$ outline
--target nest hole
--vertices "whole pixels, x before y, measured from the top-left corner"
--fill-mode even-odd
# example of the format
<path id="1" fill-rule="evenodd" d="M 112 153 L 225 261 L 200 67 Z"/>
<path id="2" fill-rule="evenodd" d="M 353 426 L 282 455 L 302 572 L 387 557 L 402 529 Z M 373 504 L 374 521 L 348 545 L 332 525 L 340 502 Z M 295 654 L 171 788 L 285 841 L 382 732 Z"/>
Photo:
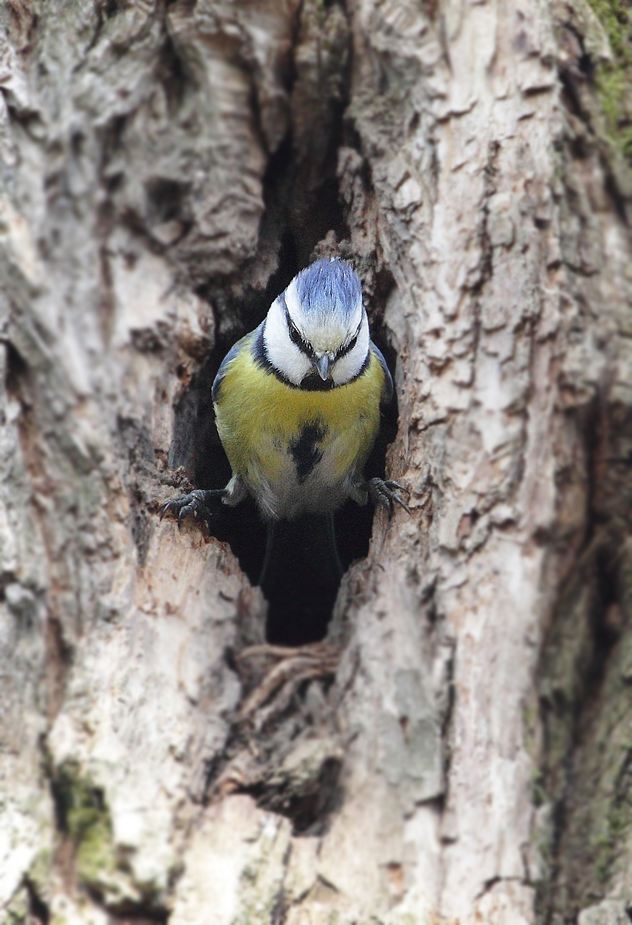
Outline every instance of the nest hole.
<path id="1" fill-rule="evenodd" d="M 349 500 L 334 516 L 335 547 L 327 517 L 308 516 L 276 524 L 270 553 L 262 581 L 269 527 L 263 520 L 253 499 L 248 498 L 233 509 L 220 504 L 208 528 L 215 537 L 228 543 L 252 584 L 261 586 L 269 605 L 266 632 L 267 641 L 276 645 L 297 646 L 322 640 L 326 636 L 343 574 L 353 562 L 367 556 L 371 536 L 374 510 L 370 505 L 362 507 Z M 175 410 L 174 438 L 169 461 L 172 467 L 184 466 L 196 488 L 209 489 L 225 487 L 231 476 L 231 468 L 217 433 L 211 397 L 212 381 L 229 346 L 220 345 L 196 376 Z M 384 475 L 386 449 L 396 433 L 397 409 L 394 403 L 383 410 L 382 426 L 365 470 L 367 478 Z M 377 341 L 393 370 L 393 354 L 378 336 Z"/>

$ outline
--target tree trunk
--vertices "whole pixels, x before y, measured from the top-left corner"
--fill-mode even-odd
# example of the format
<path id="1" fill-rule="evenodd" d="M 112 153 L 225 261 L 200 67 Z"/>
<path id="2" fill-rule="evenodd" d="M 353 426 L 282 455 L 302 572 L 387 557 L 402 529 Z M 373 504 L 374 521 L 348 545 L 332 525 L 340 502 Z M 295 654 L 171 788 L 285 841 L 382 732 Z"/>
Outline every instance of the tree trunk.
<path id="1" fill-rule="evenodd" d="M 464 923 L 616 925 L 632 899 L 631 682 L 632 676 L 632 264 L 629 232 L 632 39 L 624 0 L 470 0 L 267 0 L 216 4 L 208 0 L 11 0 L 0 7 L 0 260 L 3 382 L 1 447 L 2 813 L 0 824 L 1 923 L 227 925 Z M 212 423 L 209 386 L 227 347 L 260 321 L 272 299 L 316 255 L 350 259 L 359 271 L 376 336 L 393 362 L 399 408 L 385 469 L 411 489 L 412 516 L 342 519 L 348 559 L 362 552 L 343 579 L 327 641 L 342 646 L 339 660 L 322 666 L 319 645 L 296 654 L 288 672 L 242 650 L 266 641 L 266 603 L 255 583 L 264 534 L 251 509 L 221 512 L 209 531 L 158 520 L 158 504 L 188 487 L 221 487 L 228 473 Z M 312 642 L 324 633 L 330 607 L 305 629 L 302 611 L 268 613 L 278 642 Z"/>

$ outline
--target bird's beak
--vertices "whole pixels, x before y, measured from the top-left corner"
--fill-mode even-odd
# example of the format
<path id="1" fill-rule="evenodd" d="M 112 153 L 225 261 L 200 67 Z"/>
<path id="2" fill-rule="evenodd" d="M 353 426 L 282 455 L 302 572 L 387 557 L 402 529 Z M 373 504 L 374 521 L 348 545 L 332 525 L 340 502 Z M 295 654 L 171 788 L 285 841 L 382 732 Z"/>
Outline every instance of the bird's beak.
<path id="1" fill-rule="evenodd" d="M 330 362 L 330 356 L 326 353 L 317 359 L 315 364 L 319 374 L 322 380 L 325 381 L 329 378 Z"/>

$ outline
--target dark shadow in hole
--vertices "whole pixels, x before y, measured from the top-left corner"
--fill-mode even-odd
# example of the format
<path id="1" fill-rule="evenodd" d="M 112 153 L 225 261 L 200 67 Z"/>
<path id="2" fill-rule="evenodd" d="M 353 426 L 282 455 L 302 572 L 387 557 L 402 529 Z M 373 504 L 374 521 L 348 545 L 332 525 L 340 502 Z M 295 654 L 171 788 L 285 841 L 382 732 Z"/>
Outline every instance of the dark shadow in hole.
<path id="1" fill-rule="evenodd" d="M 166 925 L 169 919 L 169 912 L 158 910 L 148 910 L 140 911 L 131 909 L 126 913 L 116 914 L 110 913 L 108 920 L 108 925 Z"/>
<path id="2" fill-rule="evenodd" d="M 298 646 L 321 640 L 325 636 L 340 584 L 340 577 L 328 519 L 324 517 L 304 516 L 290 522 L 281 522 L 276 525 L 273 549 L 262 588 L 269 604 L 266 637 L 270 643 L 289 646 Z"/>
<path id="3" fill-rule="evenodd" d="M 189 188 L 187 184 L 177 182 L 171 179 L 155 177 L 145 182 L 145 208 L 148 220 L 153 224 L 170 221 L 179 216 Z"/>
<path id="4" fill-rule="evenodd" d="M 35 886 L 28 878 L 25 883 L 27 895 L 29 911 L 29 922 L 33 925 L 47 925 L 50 921 L 50 913 L 48 907 L 39 895 Z"/>
<path id="5" fill-rule="evenodd" d="M 621 598 L 620 580 L 618 573 L 620 565 L 616 554 L 611 546 L 604 544 L 604 548 L 598 551 L 596 557 L 596 591 L 592 615 L 593 639 L 592 663 L 587 679 L 587 696 L 598 697 L 602 691 L 611 652 L 620 638 L 623 627 L 620 608 Z M 613 621 L 612 612 L 620 611 Z"/>

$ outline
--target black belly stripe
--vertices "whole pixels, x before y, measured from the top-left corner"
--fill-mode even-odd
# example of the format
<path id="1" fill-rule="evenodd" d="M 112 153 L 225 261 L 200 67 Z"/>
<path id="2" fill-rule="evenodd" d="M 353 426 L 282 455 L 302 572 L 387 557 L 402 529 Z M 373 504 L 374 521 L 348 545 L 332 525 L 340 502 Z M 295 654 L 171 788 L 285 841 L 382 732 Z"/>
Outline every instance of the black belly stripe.
<path id="1" fill-rule="evenodd" d="M 323 453 L 319 446 L 320 441 L 324 438 L 328 430 L 320 421 L 313 421 L 303 426 L 297 439 L 290 443 L 290 451 L 296 467 L 298 483 L 304 483 L 314 468 L 322 458 Z"/>

